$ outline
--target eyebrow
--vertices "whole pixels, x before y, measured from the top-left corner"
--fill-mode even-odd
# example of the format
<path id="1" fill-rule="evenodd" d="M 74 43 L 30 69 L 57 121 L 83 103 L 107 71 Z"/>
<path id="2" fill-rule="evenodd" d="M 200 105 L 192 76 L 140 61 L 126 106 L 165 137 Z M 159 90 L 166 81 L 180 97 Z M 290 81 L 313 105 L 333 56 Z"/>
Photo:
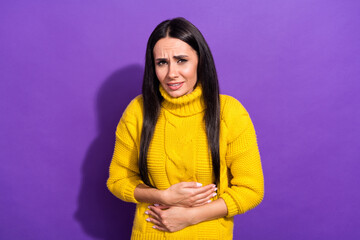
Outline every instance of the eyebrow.
<path id="1" fill-rule="evenodd" d="M 186 55 L 175 55 L 177 56 L 173 56 L 173 58 L 177 59 L 181 59 L 189 57 Z M 156 61 L 162 61 L 167 60 L 167 58 L 157 58 Z"/>

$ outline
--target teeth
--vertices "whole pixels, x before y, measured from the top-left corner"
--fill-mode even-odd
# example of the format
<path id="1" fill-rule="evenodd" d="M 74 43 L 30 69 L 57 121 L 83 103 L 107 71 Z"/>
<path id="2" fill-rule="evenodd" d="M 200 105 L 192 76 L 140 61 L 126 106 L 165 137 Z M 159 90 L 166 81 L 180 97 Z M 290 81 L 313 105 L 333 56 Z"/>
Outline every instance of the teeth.
<path id="1" fill-rule="evenodd" d="M 177 86 L 181 84 L 182 83 L 179 83 L 175 84 L 170 84 L 170 86 Z"/>

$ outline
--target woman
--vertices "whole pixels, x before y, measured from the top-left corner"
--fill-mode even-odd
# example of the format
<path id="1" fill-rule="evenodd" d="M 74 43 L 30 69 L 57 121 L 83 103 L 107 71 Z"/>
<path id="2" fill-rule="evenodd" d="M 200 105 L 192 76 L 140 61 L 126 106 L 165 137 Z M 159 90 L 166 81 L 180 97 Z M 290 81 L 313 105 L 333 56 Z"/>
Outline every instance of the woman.
<path id="1" fill-rule="evenodd" d="M 177 18 L 159 23 L 148 40 L 142 94 L 133 99 L 124 112 L 116 131 L 116 142 L 107 185 L 110 191 L 120 199 L 137 204 L 131 239 L 233 239 L 233 215 L 241 214 L 255 207 L 262 201 L 264 192 L 263 177 L 255 131 L 249 115 L 240 102 L 230 96 L 220 95 L 216 70 L 211 52 L 199 29 L 183 18 Z"/>

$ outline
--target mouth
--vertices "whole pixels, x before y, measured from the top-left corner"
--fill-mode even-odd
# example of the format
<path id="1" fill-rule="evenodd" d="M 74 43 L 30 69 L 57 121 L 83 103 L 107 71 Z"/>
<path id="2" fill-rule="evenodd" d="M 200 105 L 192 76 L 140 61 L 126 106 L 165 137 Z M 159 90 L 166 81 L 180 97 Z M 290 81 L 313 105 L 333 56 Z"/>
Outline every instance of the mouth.
<path id="1" fill-rule="evenodd" d="M 180 89 L 184 83 L 185 82 L 182 82 L 178 83 L 170 83 L 172 84 L 168 83 L 167 85 L 170 89 L 174 91 Z"/>

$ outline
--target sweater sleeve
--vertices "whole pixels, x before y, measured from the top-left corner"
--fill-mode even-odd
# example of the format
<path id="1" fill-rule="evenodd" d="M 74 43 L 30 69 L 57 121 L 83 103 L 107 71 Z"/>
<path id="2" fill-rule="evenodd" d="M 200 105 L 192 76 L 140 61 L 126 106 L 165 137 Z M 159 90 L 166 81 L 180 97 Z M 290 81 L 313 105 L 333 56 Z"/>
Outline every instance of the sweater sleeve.
<path id="1" fill-rule="evenodd" d="M 255 130 L 249 115 L 244 107 L 236 99 L 232 98 L 227 105 L 227 112 L 224 113 L 226 123 L 229 133 L 226 156 L 227 167 L 230 172 L 229 186 L 220 197 L 225 201 L 228 211 L 227 217 L 231 217 L 235 215 L 244 213 L 249 210 L 257 206 L 262 201 L 264 194 L 264 184 L 263 175 Z"/>
<path id="2" fill-rule="evenodd" d="M 138 184 L 143 183 L 139 175 L 138 162 L 138 148 L 136 138 L 139 134 L 137 132 L 137 126 L 133 123 L 134 119 L 134 113 L 140 109 L 134 110 L 136 102 L 132 101 L 128 106 L 118 124 L 116 131 L 115 147 L 109 170 L 109 177 L 107 181 L 107 187 L 115 196 L 124 201 L 129 202 L 138 203 L 134 196 L 134 191 Z"/>

